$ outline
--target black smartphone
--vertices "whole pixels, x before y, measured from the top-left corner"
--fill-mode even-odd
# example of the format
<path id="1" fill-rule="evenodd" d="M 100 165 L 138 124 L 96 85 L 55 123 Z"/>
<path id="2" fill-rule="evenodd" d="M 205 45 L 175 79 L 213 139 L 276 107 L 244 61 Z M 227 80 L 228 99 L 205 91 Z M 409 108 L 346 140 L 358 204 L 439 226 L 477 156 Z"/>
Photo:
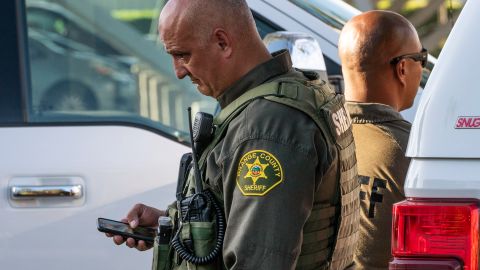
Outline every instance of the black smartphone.
<path id="1" fill-rule="evenodd" d="M 130 237 L 139 240 L 143 240 L 148 243 L 152 244 L 156 235 L 156 230 L 152 228 L 144 227 L 139 226 L 134 229 L 131 228 L 128 223 L 102 218 L 98 218 L 97 223 L 97 227 L 100 232 L 110 233 L 116 235 L 120 235 L 126 238 Z"/>

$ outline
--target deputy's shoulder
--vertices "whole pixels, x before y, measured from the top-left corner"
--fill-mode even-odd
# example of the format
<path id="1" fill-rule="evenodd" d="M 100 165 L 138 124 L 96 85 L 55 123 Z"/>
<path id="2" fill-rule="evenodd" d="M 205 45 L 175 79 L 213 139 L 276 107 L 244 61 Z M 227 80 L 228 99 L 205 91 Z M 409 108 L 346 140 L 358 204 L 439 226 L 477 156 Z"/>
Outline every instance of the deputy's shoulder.
<path id="1" fill-rule="evenodd" d="M 372 155 L 373 152 L 378 154 L 373 156 L 387 157 L 404 156 L 408 140 L 409 133 L 404 130 L 390 124 L 388 128 L 386 125 L 363 124 L 353 124 L 353 133 L 356 145 L 358 152 L 356 153 L 368 153 L 367 156 Z M 373 150 L 371 145 L 377 145 Z"/>
<path id="2" fill-rule="evenodd" d="M 405 120 L 398 120 L 396 121 L 386 122 L 379 126 L 380 129 L 389 136 L 393 138 L 394 140 L 398 141 L 402 148 L 406 148 L 406 144 L 408 143 L 408 139 L 410 134 L 411 127 L 411 123 Z"/>
<path id="3" fill-rule="evenodd" d="M 293 125 L 298 126 L 314 126 L 315 124 L 313 120 L 307 115 L 298 109 L 281 103 L 266 99 L 261 98 L 253 101 L 249 104 L 245 110 L 245 120 L 251 123 L 263 123 L 272 122 L 277 123 L 281 126 L 289 126 Z"/>
<path id="4" fill-rule="evenodd" d="M 314 141 L 318 144 L 324 144 L 320 131 L 313 120 L 307 115 L 301 111 L 287 105 L 265 99 L 256 99 L 249 104 L 236 120 L 236 123 L 232 123 L 236 130 L 241 130 L 241 133 L 250 138 L 274 141 L 281 144 L 297 146 L 305 151 L 313 153 L 315 148 L 319 148 L 319 145 L 315 146 L 310 142 Z"/>
<path id="5" fill-rule="evenodd" d="M 382 125 L 382 128 L 389 131 L 405 135 L 406 134 L 408 135 L 410 132 L 412 125 L 411 123 L 405 120 L 397 120 L 395 121 L 387 122 Z"/>

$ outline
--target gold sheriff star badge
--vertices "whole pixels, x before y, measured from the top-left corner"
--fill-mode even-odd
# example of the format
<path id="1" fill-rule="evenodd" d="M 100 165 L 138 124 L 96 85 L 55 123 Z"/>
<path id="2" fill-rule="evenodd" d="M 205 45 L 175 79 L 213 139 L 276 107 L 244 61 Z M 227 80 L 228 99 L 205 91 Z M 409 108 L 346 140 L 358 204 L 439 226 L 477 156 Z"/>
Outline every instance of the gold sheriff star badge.
<path id="1" fill-rule="evenodd" d="M 263 150 L 254 150 L 243 155 L 239 162 L 237 177 L 237 185 L 244 196 L 263 196 L 283 181 L 283 173 L 281 165 L 277 158 L 272 154 Z"/>
<path id="2" fill-rule="evenodd" d="M 250 164 L 246 163 L 245 165 L 246 165 L 248 169 L 248 173 L 246 174 L 245 178 L 250 177 L 252 180 L 254 185 L 255 185 L 258 179 L 263 177 L 264 178 L 268 179 L 268 178 L 265 174 L 265 168 L 269 166 L 268 164 L 262 164 L 259 159 L 259 157 L 258 156 L 254 162 Z"/>

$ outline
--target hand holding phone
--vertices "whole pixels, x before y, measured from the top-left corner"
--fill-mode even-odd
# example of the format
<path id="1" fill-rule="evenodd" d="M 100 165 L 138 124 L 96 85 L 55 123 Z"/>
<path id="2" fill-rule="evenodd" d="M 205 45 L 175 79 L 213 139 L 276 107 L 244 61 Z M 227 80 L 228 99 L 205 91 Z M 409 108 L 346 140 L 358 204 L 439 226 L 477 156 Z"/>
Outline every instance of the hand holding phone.
<path id="1" fill-rule="evenodd" d="M 152 228 L 144 227 L 139 226 L 134 229 L 130 227 L 128 223 L 126 223 L 109 219 L 102 218 L 98 218 L 97 223 L 97 229 L 101 232 L 110 233 L 110 234 L 123 236 L 125 238 L 132 238 L 136 240 L 142 240 L 150 244 L 153 244 L 156 234 L 156 230 Z"/>

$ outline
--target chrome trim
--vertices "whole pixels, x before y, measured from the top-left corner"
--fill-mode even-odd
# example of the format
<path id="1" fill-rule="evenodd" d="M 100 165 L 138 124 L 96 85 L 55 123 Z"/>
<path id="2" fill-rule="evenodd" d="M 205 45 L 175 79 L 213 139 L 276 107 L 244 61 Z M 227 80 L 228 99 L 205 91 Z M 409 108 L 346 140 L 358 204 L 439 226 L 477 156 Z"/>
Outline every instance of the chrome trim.
<path id="1" fill-rule="evenodd" d="M 14 200 L 32 199 L 39 198 L 64 197 L 75 199 L 81 198 L 83 195 L 83 189 L 82 185 L 53 185 L 51 186 L 12 186 L 10 189 L 11 199 Z"/>

